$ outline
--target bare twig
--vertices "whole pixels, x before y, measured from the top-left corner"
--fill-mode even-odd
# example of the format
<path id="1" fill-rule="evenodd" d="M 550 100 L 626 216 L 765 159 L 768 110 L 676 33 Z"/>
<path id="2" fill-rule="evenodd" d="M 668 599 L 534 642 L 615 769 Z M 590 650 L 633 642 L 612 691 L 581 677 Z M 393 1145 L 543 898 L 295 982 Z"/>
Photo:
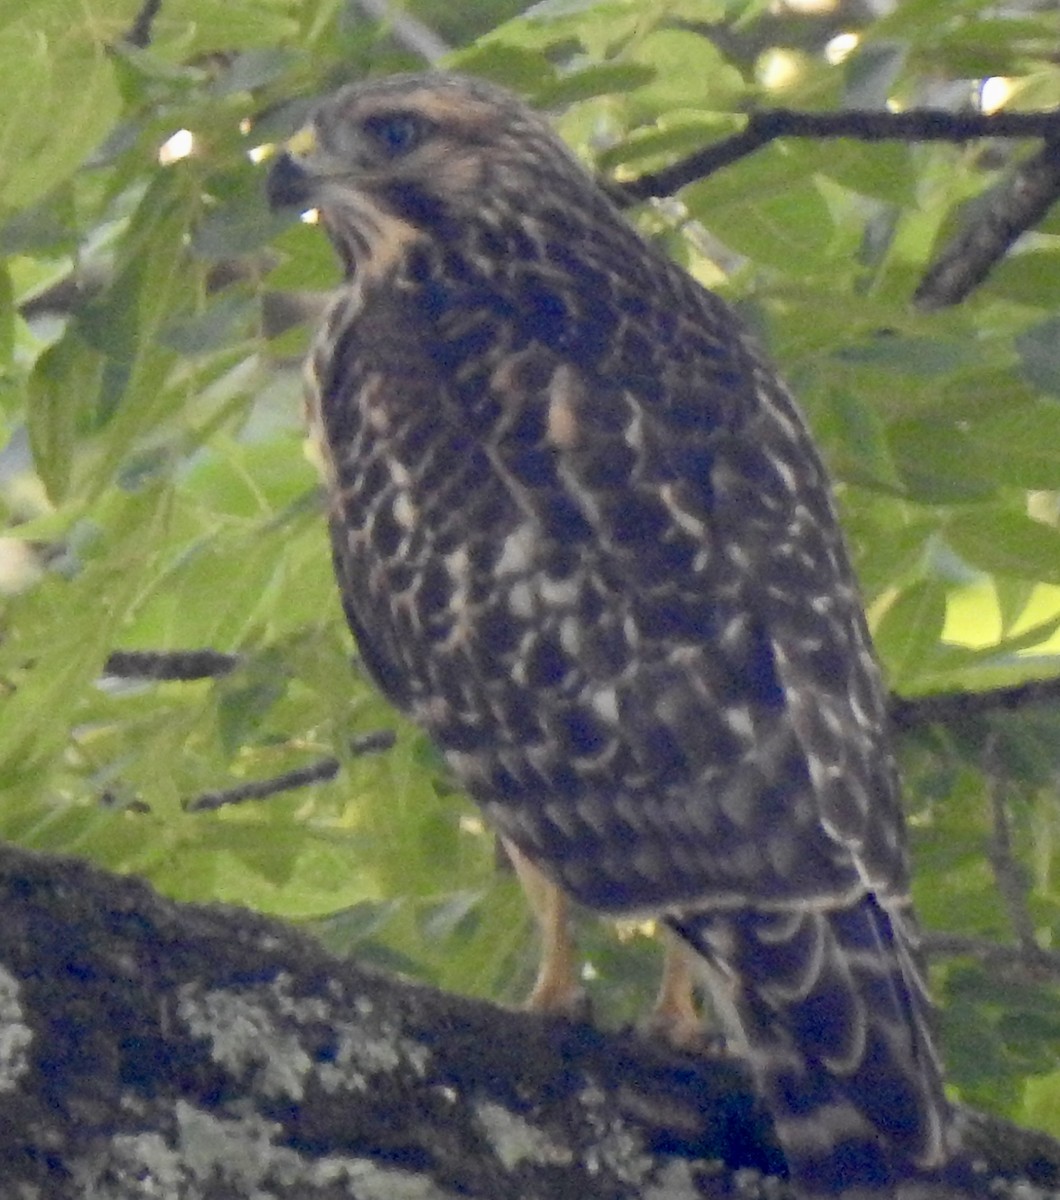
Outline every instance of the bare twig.
<path id="1" fill-rule="evenodd" d="M 337 775 L 340 766 L 338 758 L 328 757 L 302 768 L 296 769 L 268 779 L 255 781 L 227 789 L 204 793 L 183 803 L 184 811 L 193 812 L 213 811 L 222 807 L 252 800 L 266 799 L 274 795 L 332 779 Z"/>
<path id="2" fill-rule="evenodd" d="M 154 19 L 160 10 L 162 0 L 145 0 L 142 5 L 131 27 L 125 35 L 124 40 L 128 44 L 142 48 L 146 47 L 150 44 L 152 33 L 151 29 Z"/>
<path id="3" fill-rule="evenodd" d="M 269 798 L 273 795 L 333 779 L 340 769 L 340 760 L 334 757 L 327 757 L 309 765 L 268 779 L 249 782 L 229 789 L 205 793 L 183 803 L 185 811 L 193 812 L 212 811 L 228 805 Z M 391 730 L 376 730 L 351 740 L 349 747 L 353 755 L 376 753 L 390 749 L 394 744 L 396 734 Z"/>
<path id="4" fill-rule="evenodd" d="M 923 311 L 932 311 L 961 302 L 982 282 L 1020 236 L 1039 222 L 1060 195 L 1060 141 L 1049 140 L 1038 152 L 1017 166 L 1014 172 L 997 186 L 970 204 L 964 225 L 937 257 L 917 288 L 914 301 Z"/>
<path id="5" fill-rule="evenodd" d="M 1044 976 L 1060 979 L 1060 952 L 1043 949 L 1037 946 L 1021 946 L 1003 945 L 981 937 L 932 931 L 921 934 L 921 943 L 924 950 L 930 957 L 972 957 L 988 966 L 1021 971 L 1029 980 L 1038 981 Z"/>
<path id="6" fill-rule="evenodd" d="M 451 51 L 451 47 L 429 27 L 408 13 L 395 11 L 386 0 L 357 0 L 358 6 L 368 15 L 386 24 L 397 42 L 432 65 L 436 65 Z"/>
<path id="7" fill-rule="evenodd" d="M 118 678 L 163 681 L 187 681 L 224 676 L 232 672 L 242 661 L 238 655 L 224 653 L 210 649 L 166 652 L 146 651 L 116 651 L 110 654 L 104 666 L 104 674 Z"/>
<path id="8" fill-rule="evenodd" d="M 735 135 L 712 144 L 655 173 L 643 175 L 619 187 L 628 202 L 672 194 L 687 184 L 704 178 L 781 137 L 799 137 L 819 140 L 841 138 L 870 142 L 883 140 L 960 142 L 981 138 L 1043 138 L 1053 142 L 1060 140 L 1060 111 L 976 113 L 924 108 L 895 113 L 876 110 L 850 110 L 816 113 L 784 109 L 760 110 L 749 115 L 745 129 Z"/>

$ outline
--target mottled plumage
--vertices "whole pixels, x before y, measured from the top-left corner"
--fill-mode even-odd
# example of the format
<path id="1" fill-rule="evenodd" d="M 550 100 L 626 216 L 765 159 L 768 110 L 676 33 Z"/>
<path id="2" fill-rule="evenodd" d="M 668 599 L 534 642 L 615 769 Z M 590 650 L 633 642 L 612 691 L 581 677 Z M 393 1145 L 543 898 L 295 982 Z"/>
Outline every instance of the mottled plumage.
<path id="1" fill-rule="evenodd" d="M 273 203 L 317 207 L 348 276 L 314 346 L 309 365 L 309 408 L 328 473 L 335 564 L 347 614 L 365 663 L 391 701 L 426 729 L 497 829 L 582 904 L 611 914 L 659 914 L 702 956 L 710 989 L 771 1110 L 796 1183 L 808 1194 L 880 1186 L 946 1160 L 948 1122 L 908 895 L 906 850 L 881 684 L 823 467 L 794 401 L 725 304 L 642 240 L 540 118 L 502 90 L 455 76 L 425 74 L 351 86 L 325 102 L 271 170 Z"/>

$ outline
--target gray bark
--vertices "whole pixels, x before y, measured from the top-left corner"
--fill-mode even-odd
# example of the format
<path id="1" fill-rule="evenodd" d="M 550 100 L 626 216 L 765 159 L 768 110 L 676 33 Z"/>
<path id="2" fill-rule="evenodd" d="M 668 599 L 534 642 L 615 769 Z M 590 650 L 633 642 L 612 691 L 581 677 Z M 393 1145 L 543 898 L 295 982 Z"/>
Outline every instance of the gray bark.
<path id="1" fill-rule="evenodd" d="M 512 1012 L 439 992 L 334 957 L 299 931 L 238 909 L 181 905 L 164 900 L 140 881 L 108 875 L 84 863 L 2 848 L 0 863 L 0 1200 L 214 1200 L 458 1200 L 684 1200 L 736 1194 L 782 1196 L 783 1184 L 770 1172 L 780 1161 L 738 1066 L 726 1058 L 686 1058 L 635 1036 Z M 1060 1146 L 977 1116 L 969 1119 L 970 1135 L 985 1163 L 982 1180 L 1029 1198 L 1060 1182 Z"/>

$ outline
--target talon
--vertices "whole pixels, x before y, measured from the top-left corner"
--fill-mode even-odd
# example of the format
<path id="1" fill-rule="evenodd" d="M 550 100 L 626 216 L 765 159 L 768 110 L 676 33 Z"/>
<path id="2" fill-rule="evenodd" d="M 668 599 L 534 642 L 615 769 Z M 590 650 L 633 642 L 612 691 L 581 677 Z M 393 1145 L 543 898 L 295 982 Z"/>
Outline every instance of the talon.
<path id="1" fill-rule="evenodd" d="M 636 1026 L 645 1037 L 664 1042 L 675 1050 L 695 1052 L 705 1050 L 713 1039 L 695 1001 L 693 972 L 689 952 L 671 936 L 667 936 L 661 983 L 651 1011 Z"/>
<path id="2" fill-rule="evenodd" d="M 526 1011 L 562 1016 L 578 1021 L 588 1019 L 591 1009 L 589 997 L 579 979 L 577 967 L 577 950 L 570 928 L 568 899 L 553 882 L 508 839 L 501 839 L 515 869 L 539 928 L 541 940 L 541 950 L 537 977 L 531 991 L 522 1006 Z"/>

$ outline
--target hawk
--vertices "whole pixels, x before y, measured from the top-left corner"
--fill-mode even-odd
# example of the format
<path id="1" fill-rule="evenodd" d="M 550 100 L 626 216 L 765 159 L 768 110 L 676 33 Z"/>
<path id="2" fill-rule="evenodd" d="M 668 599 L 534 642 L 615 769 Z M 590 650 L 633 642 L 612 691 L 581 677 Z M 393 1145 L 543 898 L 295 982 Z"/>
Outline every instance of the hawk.
<path id="1" fill-rule="evenodd" d="M 950 1157 L 950 1120 L 909 899 L 907 851 L 881 681 L 824 468 L 794 400 L 730 309 L 639 235 L 542 118 L 505 90 L 459 75 L 429 72 L 354 84 L 326 99 L 271 167 L 268 189 L 273 206 L 316 207 L 346 274 L 308 358 L 308 414 L 324 460 L 335 567 L 346 614 L 364 663 L 386 696 L 432 736 L 453 772 L 505 839 L 570 897 L 604 914 L 657 916 L 691 948 L 723 1022 L 771 1113 L 795 1185 L 805 1196 L 877 1188 L 940 1170 Z"/>

